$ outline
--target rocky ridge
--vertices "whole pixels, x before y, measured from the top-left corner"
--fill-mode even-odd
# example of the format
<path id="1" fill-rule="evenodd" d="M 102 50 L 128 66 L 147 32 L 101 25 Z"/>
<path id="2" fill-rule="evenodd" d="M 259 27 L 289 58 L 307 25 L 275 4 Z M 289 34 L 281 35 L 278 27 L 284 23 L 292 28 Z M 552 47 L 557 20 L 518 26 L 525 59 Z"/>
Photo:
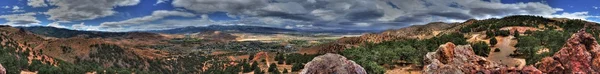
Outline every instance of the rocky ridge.
<path id="1" fill-rule="evenodd" d="M 536 64 L 541 71 L 545 73 L 557 74 L 564 73 L 590 74 L 598 74 L 600 70 L 600 46 L 595 39 L 592 34 L 587 33 L 583 30 L 581 30 L 577 33 L 573 34 L 571 38 L 569 38 L 563 47 L 551 57 L 547 57 L 543 58 L 540 62 Z"/>
<path id="2" fill-rule="evenodd" d="M 0 74 L 6 74 L 6 70 L 0 63 Z"/>
<path id="3" fill-rule="evenodd" d="M 436 52 L 428 52 L 424 59 L 426 65 L 423 67 L 423 72 L 427 74 L 441 74 L 445 73 L 454 74 L 474 74 L 478 73 L 491 74 L 524 73 L 528 73 L 539 74 L 543 73 L 531 66 L 524 67 L 523 69 L 518 69 L 514 67 L 507 67 L 506 65 L 502 65 L 497 62 L 495 62 L 488 60 L 484 57 L 479 56 L 474 53 L 472 47 L 469 45 L 455 45 L 454 43 L 448 42 L 448 43 L 441 45 Z"/>

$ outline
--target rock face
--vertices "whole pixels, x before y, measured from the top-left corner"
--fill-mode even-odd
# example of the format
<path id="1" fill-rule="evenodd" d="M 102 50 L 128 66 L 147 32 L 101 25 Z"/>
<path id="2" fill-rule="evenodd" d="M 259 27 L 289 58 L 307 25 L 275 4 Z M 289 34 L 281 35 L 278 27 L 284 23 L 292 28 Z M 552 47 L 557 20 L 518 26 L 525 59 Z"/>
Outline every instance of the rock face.
<path id="1" fill-rule="evenodd" d="M 0 63 L 0 74 L 6 74 L 6 70 Z"/>
<path id="2" fill-rule="evenodd" d="M 596 74 L 600 73 L 600 45 L 596 41 L 592 34 L 586 33 L 583 29 L 573 35 L 562 48 L 551 57 L 547 57 L 542 59 L 540 63 L 537 64 L 539 69 L 544 73 L 557 74 L 561 74 L 565 73 L 572 74 L 576 73 L 577 74 Z"/>
<path id="3" fill-rule="evenodd" d="M 364 68 L 361 67 L 361 66 L 350 60 L 348 60 L 344 57 L 340 55 L 336 54 L 327 53 L 327 54 L 315 57 L 314 59 L 306 64 L 304 69 L 302 70 L 300 74 L 367 74 Z"/>
<path id="4" fill-rule="evenodd" d="M 477 74 L 475 73 L 492 74 L 522 73 L 531 74 L 541 74 L 542 72 L 531 66 L 525 67 L 522 69 L 517 69 L 513 67 L 508 67 L 504 65 L 500 65 L 499 63 L 490 61 L 482 57 L 475 54 L 472 49 L 471 45 L 460 45 L 456 46 L 455 44 L 449 42 L 440 46 L 436 52 L 429 52 L 425 57 L 425 65 L 422 71 L 426 74 Z"/>

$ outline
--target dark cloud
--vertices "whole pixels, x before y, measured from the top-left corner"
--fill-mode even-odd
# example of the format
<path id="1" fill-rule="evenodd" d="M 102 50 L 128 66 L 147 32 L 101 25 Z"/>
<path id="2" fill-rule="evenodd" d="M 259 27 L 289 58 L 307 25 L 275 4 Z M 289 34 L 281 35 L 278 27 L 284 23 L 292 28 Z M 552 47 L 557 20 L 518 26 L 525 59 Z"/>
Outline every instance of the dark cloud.
<path id="1" fill-rule="evenodd" d="M 112 15 L 117 12 L 112 10 L 114 7 L 123 6 L 128 6 L 137 5 L 139 2 L 139 0 L 48 0 L 49 4 L 56 7 L 53 8 L 44 13 L 50 16 L 48 19 L 50 20 L 61 21 L 72 21 L 85 20 L 89 20 Z"/>
<path id="2" fill-rule="evenodd" d="M 504 4 L 496 0 L 492 1 L 468 0 L 172 0 L 172 6 L 192 11 L 197 14 L 209 14 L 215 12 L 227 12 L 228 15 L 233 15 L 243 17 L 239 20 L 220 22 L 213 22 L 210 24 L 216 24 L 229 25 L 233 24 L 265 26 L 270 27 L 294 28 L 329 29 L 383 29 L 398 28 L 418 24 L 425 24 L 429 22 L 458 22 L 470 19 L 481 19 L 499 17 L 510 15 L 536 15 L 549 16 L 553 15 L 557 12 L 562 10 L 558 8 L 553 8 L 546 4 L 539 2 Z M 153 25 L 152 28 L 160 28 L 160 26 Z M 191 21 L 192 23 L 201 21 Z M 168 26 L 171 28 L 177 26 Z"/>

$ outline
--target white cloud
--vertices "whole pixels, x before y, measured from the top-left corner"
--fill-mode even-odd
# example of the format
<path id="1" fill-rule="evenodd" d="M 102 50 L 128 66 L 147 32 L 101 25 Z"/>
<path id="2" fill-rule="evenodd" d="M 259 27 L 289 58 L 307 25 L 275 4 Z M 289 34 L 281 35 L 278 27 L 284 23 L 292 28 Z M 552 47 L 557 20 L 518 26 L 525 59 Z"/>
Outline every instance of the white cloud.
<path id="1" fill-rule="evenodd" d="M 14 10 L 18 10 L 22 8 L 18 6 L 13 6 L 12 10 L 13 9 Z"/>
<path id="2" fill-rule="evenodd" d="M 45 2 L 45 0 L 26 0 L 29 2 L 26 4 L 32 7 L 47 7 L 48 6 Z"/>
<path id="3" fill-rule="evenodd" d="M 15 6 L 13 6 L 12 9 L 14 11 L 10 11 L 14 13 L 15 12 L 26 12 L 24 10 L 20 10 L 24 8 L 23 7 Z"/>
<path id="4" fill-rule="evenodd" d="M 60 24 L 59 22 L 51 22 L 53 23 L 49 23 L 47 26 L 59 28 L 69 28 L 69 27 L 61 25 Z"/>
<path id="5" fill-rule="evenodd" d="M 165 3 L 170 0 L 157 0 L 157 2 L 153 5 L 162 4 L 160 3 Z"/>
<path id="6" fill-rule="evenodd" d="M 7 25 L 18 26 L 29 26 L 40 25 L 41 21 L 37 20 L 37 18 L 33 16 L 37 14 L 36 13 L 30 12 L 29 13 L 17 14 L 4 15 L 0 15 L 0 19 L 4 19 L 8 21 L 9 22 L 3 23 Z"/>
<path id="7" fill-rule="evenodd" d="M 156 10 L 158 11 L 154 11 L 151 15 L 137 18 L 134 18 L 122 21 L 114 22 L 105 22 L 100 25 L 103 28 L 116 28 L 126 26 L 136 25 L 141 24 L 158 20 L 162 19 L 166 17 L 174 16 L 187 17 L 194 17 L 195 15 L 191 13 L 178 11 L 172 11 L 160 10 Z"/>
<path id="8" fill-rule="evenodd" d="M 116 13 L 118 13 L 111 9 L 115 7 L 124 6 L 129 6 L 136 5 L 141 1 L 137 0 L 48 0 L 49 4 L 57 7 L 50 9 L 45 13 L 51 17 L 47 18 L 50 20 L 59 21 L 72 21 L 85 20 L 89 20 L 112 15 Z"/>
<path id="9" fill-rule="evenodd" d="M 599 9 L 599 7 L 595 6 L 592 7 L 595 9 Z"/>
<path id="10" fill-rule="evenodd" d="M 70 27 L 73 29 L 80 30 L 85 30 L 90 31 L 95 30 L 99 30 L 98 26 L 89 26 L 84 24 L 84 22 L 79 23 L 81 24 L 74 24 Z"/>
<path id="11" fill-rule="evenodd" d="M 547 15 L 544 17 L 555 18 L 564 18 L 575 19 L 579 19 L 583 20 L 592 21 L 587 19 L 589 18 L 600 18 L 600 16 L 597 16 L 589 15 L 588 12 L 579 12 L 567 13 L 565 12 L 561 14 Z"/>
<path id="12" fill-rule="evenodd" d="M 11 7 L 9 6 L 4 6 L 1 8 L 8 9 Z"/>

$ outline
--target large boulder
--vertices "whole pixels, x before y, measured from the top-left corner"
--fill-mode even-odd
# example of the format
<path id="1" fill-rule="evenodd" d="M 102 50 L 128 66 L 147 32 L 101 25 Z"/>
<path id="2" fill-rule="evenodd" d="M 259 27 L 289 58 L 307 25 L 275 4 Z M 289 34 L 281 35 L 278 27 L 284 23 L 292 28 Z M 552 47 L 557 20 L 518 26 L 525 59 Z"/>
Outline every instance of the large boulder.
<path id="1" fill-rule="evenodd" d="M 520 69 L 513 67 L 507 67 L 506 65 L 502 65 L 496 62 L 490 61 L 483 57 L 476 55 L 473 51 L 472 47 L 469 45 L 456 45 L 450 42 L 441 45 L 436 52 L 431 52 L 427 53 L 424 59 L 426 65 L 424 66 L 423 71 L 426 74 L 516 74 L 520 73 L 533 74 L 541 74 L 543 73 L 534 67 L 530 66 Z"/>
<path id="2" fill-rule="evenodd" d="M 0 63 L 0 74 L 6 74 L 6 70 Z"/>
<path id="3" fill-rule="evenodd" d="M 304 69 L 302 70 L 300 74 L 367 74 L 364 68 L 361 67 L 361 66 L 350 60 L 348 60 L 344 57 L 340 55 L 336 54 L 327 53 L 327 54 L 315 57 L 314 59 L 306 64 Z"/>
<path id="4" fill-rule="evenodd" d="M 558 73 L 563 74 L 561 73 L 576 74 L 598 74 L 600 70 L 600 45 L 596 41 L 592 34 L 587 33 L 583 30 L 580 30 L 579 32 L 572 35 L 572 36 L 562 48 L 551 57 L 547 57 L 542 59 L 540 63 L 537 64 L 538 67 L 542 72 L 554 74 Z"/>

